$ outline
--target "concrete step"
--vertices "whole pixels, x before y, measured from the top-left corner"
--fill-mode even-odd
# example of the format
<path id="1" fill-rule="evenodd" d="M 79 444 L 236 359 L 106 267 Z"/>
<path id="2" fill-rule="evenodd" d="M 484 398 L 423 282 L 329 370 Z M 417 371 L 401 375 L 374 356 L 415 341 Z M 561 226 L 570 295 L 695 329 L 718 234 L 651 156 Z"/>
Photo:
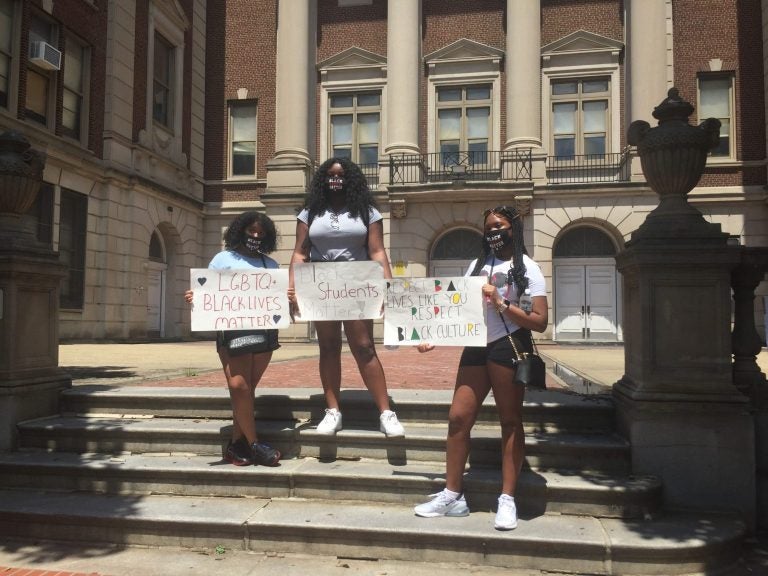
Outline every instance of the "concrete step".
<path id="1" fill-rule="evenodd" d="M 284 459 L 278 467 L 236 467 L 222 461 L 218 456 L 177 454 L 118 455 L 59 453 L 32 451 L 0 454 L 0 485 L 7 487 L 131 494 L 162 494 L 192 496 L 240 496 L 256 498 L 289 498 L 356 500 L 412 506 L 426 500 L 428 494 L 441 490 L 444 485 L 444 465 L 440 463 L 418 462 L 405 466 L 377 460 L 340 460 L 326 462 L 311 458 Z M 662 488 L 657 478 L 578 473 L 571 471 L 538 471 L 525 469 L 521 475 L 516 494 L 521 511 L 533 515 L 548 513 L 613 517 L 642 517 L 657 510 L 661 504 Z M 465 476 L 465 492 L 472 509 L 491 509 L 498 497 L 501 481 L 499 469 L 469 467 Z"/>
<path id="2" fill-rule="evenodd" d="M 231 418 L 231 408 L 226 388 L 138 387 L 134 386 L 116 387 L 97 385 L 77 386 L 63 392 L 61 396 L 61 412 L 72 414 L 98 414 L 147 415 L 177 418 Z M 614 414 L 612 400 L 606 395 L 583 396 L 563 391 L 527 391 L 524 409 L 524 419 L 528 430 L 544 432 L 606 432 L 614 429 Z M 296 389 L 263 388 L 256 391 L 256 420 L 318 420 L 322 418 L 325 404 L 320 386 L 316 388 Z M 392 405 L 402 422 L 446 422 L 453 391 L 390 390 Z M 364 424 L 377 421 L 378 415 L 369 393 L 364 390 L 342 390 L 341 403 L 345 424 Z M 497 423 L 498 417 L 493 398 L 489 396 L 478 415 L 478 423 Z"/>
<path id="3" fill-rule="evenodd" d="M 75 452 L 132 453 L 155 452 L 181 452 L 211 455 L 221 454 L 230 434 L 230 422 L 217 419 L 190 419 L 147 417 L 104 417 L 87 417 L 65 416 L 25 422 L 19 425 L 21 447 Z M 405 438 L 386 438 L 377 428 L 378 418 L 362 424 L 367 428 L 358 428 L 354 422 L 332 437 L 316 434 L 315 422 L 264 420 L 258 422 L 259 437 L 279 448 L 286 457 L 310 456 L 328 460 L 342 458 L 375 458 L 403 464 L 413 461 L 445 462 L 446 423 L 408 423 Z M 626 473 L 629 469 L 629 447 L 625 440 L 611 434 L 590 434 L 542 433 L 529 431 L 526 435 L 526 462 L 532 468 L 561 469 Z M 498 425 L 480 424 L 473 429 L 470 465 L 500 467 L 500 433 Z"/>
<path id="4" fill-rule="evenodd" d="M 352 557 L 435 562 L 460 562 L 472 564 L 607 575 L 622 574 L 667 575 L 711 571 L 735 562 L 746 530 L 741 522 L 729 516 L 671 513 L 653 519 L 633 521 L 575 516 L 549 516 L 523 517 L 514 532 L 493 531 L 493 512 L 476 511 L 466 518 L 415 518 L 410 506 L 292 498 L 211 498 L 153 495 L 128 495 L 38 492 L 27 490 L 0 490 L 0 533 L 5 537 L 153 546 L 174 546 L 211 549 L 216 546 L 271 553 L 294 552 Z"/>

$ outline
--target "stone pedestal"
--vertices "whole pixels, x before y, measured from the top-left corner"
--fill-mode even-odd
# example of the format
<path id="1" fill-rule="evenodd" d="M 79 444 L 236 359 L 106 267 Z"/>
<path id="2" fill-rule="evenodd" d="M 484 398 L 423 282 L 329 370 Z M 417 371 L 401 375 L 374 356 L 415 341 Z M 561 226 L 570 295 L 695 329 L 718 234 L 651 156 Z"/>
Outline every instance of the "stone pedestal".
<path id="1" fill-rule="evenodd" d="M 58 368 L 58 339 L 59 287 L 66 270 L 59 262 L 57 254 L 36 240 L 33 227 L 24 213 L 33 203 L 42 178 L 43 156 L 30 149 L 26 139 L 16 133 L 6 133 L 0 136 L 0 259 L 0 452 L 16 447 L 16 424 L 23 420 L 57 414 L 60 391 L 71 386 L 71 379 Z"/>
<path id="2" fill-rule="evenodd" d="M 701 244 L 680 242 L 665 247 L 641 242 L 630 246 L 617 257 L 617 268 L 623 275 L 625 375 L 614 387 L 619 430 L 632 444 L 632 473 L 657 475 L 663 479 L 665 502 L 667 506 L 738 511 L 750 524 L 755 522 L 755 445 L 753 421 L 748 400 L 734 385 L 732 377 L 730 324 L 730 271 L 739 259 L 738 248 L 722 244 L 701 249 Z"/>
<path id="3" fill-rule="evenodd" d="M 695 187 L 705 167 L 708 150 L 717 144 L 720 122 L 710 118 L 697 128 L 687 123 L 693 109 L 673 88 L 652 115 L 660 121 L 657 128 L 642 120 L 631 123 L 627 141 L 637 147 L 646 181 L 660 197 L 659 207 L 652 211 L 617 257 L 617 268 L 623 275 L 625 375 L 612 389 L 617 408 L 618 429 L 631 443 L 633 473 L 657 475 L 663 480 L 665 505 L 674 508 L 735 511 L 754 529 L 756 512 L 755 429 L 749 399 L 734 386 L 731 357 L 731 272 L 740 261 L 740 246 L 732 246 L 718 225 L 709 223 L 687 201 L 687 194 Z"/>

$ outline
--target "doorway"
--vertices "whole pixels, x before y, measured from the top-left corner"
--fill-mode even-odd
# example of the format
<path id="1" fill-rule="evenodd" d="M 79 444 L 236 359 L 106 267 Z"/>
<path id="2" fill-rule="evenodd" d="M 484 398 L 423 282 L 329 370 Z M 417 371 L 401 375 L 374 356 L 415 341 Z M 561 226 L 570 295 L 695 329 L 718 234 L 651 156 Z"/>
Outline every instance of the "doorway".
<path id="1" fill-rule="evenodd" d="M 149 260 L 147 264 L 147 319 L 146 329 L 148 338 L 161 338 L 165 336 L 164 326 L 165 309 L 164 305 L 166 288 L 166 277 L 167 267 L 165 246 L 161 235 L 156 229 L 151 235 L 149 250 Z"/>
<path id="2" fill-rule="evenodd" d="M 451 230 L 435 241 L 430 259 L 429 273 L 430 277 L 451 277 L 464 276 L 472 260 L 478 257 L 481 248 L 482 236 L 477 230 L 465 228 Z"/>
<path id="3" fill-rule="evenodd" d="M 589 226 L 578 226 L 568 231 L 556 242 L 554 253 L 554 287 L 553 291 L 555 323 L 554 338 L 559 341 L 578 341 L 612 342 L 622 341 L 620 300 L 618 296 L 620 289 L 620 280 L 615 265 L 616 248 L 611 238 L 600 229 Z"/>

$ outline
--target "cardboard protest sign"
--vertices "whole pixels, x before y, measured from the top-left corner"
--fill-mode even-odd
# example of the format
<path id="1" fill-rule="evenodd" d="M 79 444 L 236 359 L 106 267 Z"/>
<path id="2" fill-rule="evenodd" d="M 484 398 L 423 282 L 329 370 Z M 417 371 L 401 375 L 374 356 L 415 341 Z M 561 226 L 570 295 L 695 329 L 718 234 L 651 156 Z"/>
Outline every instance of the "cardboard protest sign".
<path id="1" fill-rule="evenodd" d="M 385 285 L 382 266 L 374 261 L 355 261 L 353 262 L 325 262 L 299 263 L 294 265 L 294 280 L 296 297 L 299 311 L 296 321 L 309 321 L 365 319 L 380 318 L 385 294 Z"/>
<path id="2" fill-rule="evenodd" d="M 191 269 L 191 288 L 194 292 L 191 319 L 191 331 L 270 329 L 283 328 L 290 326 L 290 319 L 287 295 L 288 283 L 288 270 L 251 268 L 238 270 Z"/>
<path id="3" fill-rule="evenodd" d="M 437 346 L 485 346 L 487 334 L 484 312 L 485 308 L 481 289 L 487 279 L 480 276 L 470 277 L 411 278 L 394 278 L 387 281 L 387 300 L 384 323 L 384 345 L 417 345 L 423 343 L 430 343 Z"/>

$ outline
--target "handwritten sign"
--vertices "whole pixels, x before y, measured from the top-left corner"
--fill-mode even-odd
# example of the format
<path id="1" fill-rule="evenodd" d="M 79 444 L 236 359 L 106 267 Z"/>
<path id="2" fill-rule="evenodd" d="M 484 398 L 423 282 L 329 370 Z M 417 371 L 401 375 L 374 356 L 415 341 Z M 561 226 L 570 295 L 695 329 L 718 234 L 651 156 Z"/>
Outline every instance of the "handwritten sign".
<path id="1" fill-rule="evenodd" d="M 191 331 L 270 329 L 283 328 L 290 326 L 290 319 L 287 295 L 288 283 L 288 270 L 251 268 L 234 270 L 191 269 L 191 288 L 194 292 L 191 319 Z"/>
<path id="2" fill-rule="evenodd" d="M 296 319 L 303 321 L 343 320 L 380 318 L 385 294 L 385 285 L 382 266 L 374 261 L 358 261 L 356 262 L 329 262 L 299 263 L 294 265 L 294 278 L 296 298 L 300 313 Z"/>
<path id="3" fill-rule="evenodd" d="M 484 304 L 481 289 L 487 278 L 477 277 L 406 278 L 395 278 L 387 282 L 386 307 L 384 325 L 384 344 L 389 345 L 417 345 L 423 343 L 447 346 L 486 346 L 487 330 L 484 315 Z"/>

